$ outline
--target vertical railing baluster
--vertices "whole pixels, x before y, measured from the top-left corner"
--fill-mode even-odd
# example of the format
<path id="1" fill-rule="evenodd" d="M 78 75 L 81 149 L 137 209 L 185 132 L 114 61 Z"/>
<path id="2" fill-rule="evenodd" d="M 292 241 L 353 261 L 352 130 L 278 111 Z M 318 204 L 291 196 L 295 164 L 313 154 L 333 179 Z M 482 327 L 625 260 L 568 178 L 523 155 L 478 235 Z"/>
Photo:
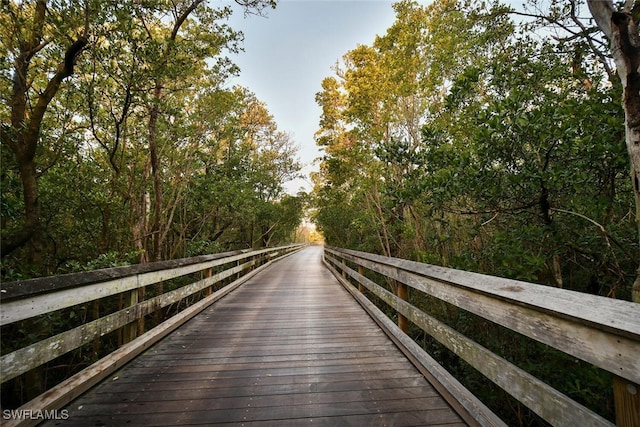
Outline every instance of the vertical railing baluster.
<path id="1" fill-rule="evenodd" d="M 397 282 L 397 296 L 404 301 L 408 301 L 408 287 L 405 283 Z M 407 318 L 399 312 L 397 314 L 398 319 L 397 322 L 398 326 L 405 334 L 409 332 L 409 322 Z"/>
<path id="2" fill-rule="evenodd" d="M 133 340 L 137 337 L 139 330 L 138 319 L 128 324 L 123 327 L 123 343 L 127 343 Z M 139 289 L 134 289 L 129 291 L 124 294 L 124 307 L 134 307 L 138 303 L 139 299 Z"/>
<path id="3" fill-rule="evenodd" d="M 138 318 L 137 323 L 137 334 L 138 336 L 142 335 L 145 331 L 145 320 L 144 316 L 142 316 Z M 137 302 L 141 302 L 144 301 L 145 297 L 145 287 L 143 286 L 138 288 L 137 293 Z M 135 292 L 135 289 L 134 291 L 131 292 Z"/>
<path id="4" fill-rule="evenodd" d="M 618 376 L 614 376 L 613 381 L 614 400 L 616 417 L 616 425 L 619 427 L 640 427 L 640 386 Z"/>
<path id="5" fill-rule="evenodd" d="M 209 269 L 204 270 L 204 279 L 206 279 L 212 277 L 213 273 L 213 269 L 211 268 L 207 268 Z M 213 287 L 210 285 L 205 288 L 205 293 L 204 291 L 205 296 L 210 296 L 213 292 Z"/>

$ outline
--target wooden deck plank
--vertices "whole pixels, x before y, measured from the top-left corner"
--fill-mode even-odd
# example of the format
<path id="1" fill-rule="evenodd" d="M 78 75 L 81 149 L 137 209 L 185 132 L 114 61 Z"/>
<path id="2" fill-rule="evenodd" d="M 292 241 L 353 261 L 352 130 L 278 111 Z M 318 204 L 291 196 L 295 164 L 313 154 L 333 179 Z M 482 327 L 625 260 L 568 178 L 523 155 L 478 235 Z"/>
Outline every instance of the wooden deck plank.
<path id="1" fill-rule="evenodd" d="M 185 359 L 177 360 L 173 354 L 165 354 L 152 357 L 151 356 L 136 360 L 131 363 L 132 368 L 151 366 L 156 363 L 162 363 L 168 366 L 178 365 L 182 366 L 189 365 L 196 365 L 216 363 L 224 364 L 231 363 L 249 363 L 253 364 L 266 363 L 294 363 L 292 362 L 326 364 L 335 361 L 342 361 L 353 360 L 356 356 L 360 356 L 360 360 L 385 358 L 398 356 L 394 348 L 367 352 L 366 357 L 356 352 L 327 353 L 307 354 L 286 354 L 270 355 L 228 356 L 222 355 L 214 356 L 201 353 L 179 353 L 182 354 L 189 354 L 189 358 Z"/>
<path id="2" fill-rule="evenodd" d="M 462 420 L 401 353 L 321 264 L 321 248 L 309 248 L 274 265 L 196 317 L 70 405 L 68 419 L 55 421 L 55 425 L 71 426 L 170 425 L 310 425 L 456 425 L 462 425 Z"/>
<path id="3" fill-rule="evenodd" d="M 287 405 L 276 399 L 272 402 L 273 406 L 253 407 L 249 401 L 243 406 L 221 409 L 198 405 L 209 403 L 205 401 L 181 401 L 181 406 L 173 411 L 161 410 L 154 404 L 145 405 L 141 413 L 127 413 L 125 408 L 118 406 L 101 408 L 112 412 L 103 412 L 86 416 L 71 415 L 72 425 L 88 426 L 97 425 L 179 425 L 190 424 L 213 425 L 221 423 L 236 423 L 272 421 L 276 420 L 299 419 L 302 424 L 310 425 L 315 418 L 324 417 L 334 418 L 334 425 L 342 425 L 345 418 L 352 416 L 372 416 L 384 414 L 391 415 L 398 421 L 398 425 L 407 425 L 407 419 L 411 421 L 410 425 L 445 425 L 451 423 L 459 423 L 459 418 L 447 407 L 432 407 L 439 398 L 430 399 L 409 399 L 382 401 L 369 400 L 365 401 L 331 403 L 327 404 L 303 404 L 289 399 Z M 415 414 L 420 412 L 427 417 L 420 420 L 415 420 Z M 425 411 L 426 406 L 429 410 Z"/>
<path id="4" fill-rule="evenodd" d="M 306 426 L 310 425 L 318 426 L 364 427 L 391 426 L 395 427 L 434 426 L 461 427 L 467 425 L 456 421 L 450 409 L 422 410 L 411 412 L 388 412 L 372 414 L 363 414 L 313 417 L 305 414 L 296 419 L 289 414 L 286 418 L 278 419 L 260 419 L 251 416 L 231 421 L 217 422 L 213 423 L 210 418 L 211 414 L 205 411 L 194 411 L 187 413 L 152 413 L 147 416 L 143 425 L 148 427 L 159 426 L 200 426 L 204 425 L 231 426 Z M 117 414 L 110 417 L 108 421 L 81 418 L 74 424 L 57 422 L 57 425 L 75 425 L 84 427 L 91 426 L 117 426 L 136 425 L 131 416 Z"/>
<path id="5" fill-rule="evenodd" d="M 378 396 L 387 396 L 387 394 L 395 396 L 406 395 L 431 397 L 438 395 L 431 388 L 422 386 L 408 387 L 404 383 L 402 387 L 370 388 L 368 383 L 351 381 L 351 382 L 332 383 L 332 387 L 323 387 L 323 390 L 313 389 L 305 384 L 291 384 L 254 387 L 250 388 L 226 387 L 227 388 L 218 387 L 215 393 L 218 399 L 237 397 L 252 397 L 257 398 L 275 395 L 308 395 L 310 400 L 316 400 L 328 394 L 341 393 L 346 396 L 350 393 L 362 393 L 363 389 L 371 393 L 376 392 Z M 153 402 L 160 401 L 167 402 L 177 399 L 191 400 L 198 399 L 211 393 L 212 388 L 195 388 L 197 389 L 182 390 L 178 396 L 174 390 L 162 390 L 136 391 L 132 392 L 120 390 L 117 394 L 117 402 Z M 83 400 L 85 405 L 96 404 L 103 402 L 104 396 L 96 394 Z"/>
<path id="6" fill-rule="evenodd" d="M 391 413 L 375 415 L 353 416 L 342 417 L 338 420 L 330 417 L 315 418 L 311 420 L 306 419 L 248 422 L 243 422 L 241 426 L 252 427 L 295 427 L 303 424 L 324 427 L 349 426 L 360 427 L 364 426 L 381 427 L 403 427 L 433 425 L 445 425 L 448 427 L 462 427 L 467 425 L 462 423 L 451 423 L 442 421 L 436 418 L 432 411 L 430 419 L 426 410 L 412 414 L 412 419 L 405 414 L 397 414 Z M 218 426 L 237 426 L 236 422 L 228 424 L 218 424 Z M 428 425 L 423 421 L 429 419 Z M 183 426 L 191 426 L 194 424 L 186 424 Z"/>
<path id="7" fill-rule="evenodd" d="M 234 361 L 223 365 L 225 371 L 247 371 L 250 369 L 269 370 L 282 369 L 302 369 L 307 368 L 326 369 L 328 373 L 334 367 L 346 368 L 350 366 L 360 367 L 366 365 L 373 367 L 380 364 L 387 365 L 391 365 L 404 362 L 400 357 L 395 355 L 391 357 L 368 358 L 360 360 L 354 360 L 346 359 L 337 361 L 335 360 L 297 360 L 274 362 L 248 362 L 242 363 Z M 143 366 L 131 368 L 131 372 L 141 375 L 153 373 L 160 369 L 172 368 L 172 372 L 178 373 L 203 372 L 211 371 L 211 363 L 217 363 L 217 359 L 210 359 L 205 363 L 200 363 L 196 364 L 190 363 L 180 364 L 168 363 L 161 366 L 159 361 L 152 365 Z"/>
<path id="8" fill-rule="evenodd" d="M 205 390 L 220 389 L 214 392 L 222 396 L 232 393 L 239 395 L 244 395 L 249 392 L 255 395 L 268 394 L 282 394 L 286 391 L 292 393 L 304 393 L 327 392 L 339 390 L 359 390 L 391 389 L 407 387 L 417 387 L 424 384 L 422 376 L 399 376 L 392 378 L 379 377 L 373 380 L 359 378 L 353 375 L 340 375 L 335 378 L 328 377 L 321 382 L 314 382 L 308 381 L 308 376 L 280 378 L 272 379 L 269 384 L 255 384 L 254 379 L 240 378 L 232 382 L 214 381 L 190 381 L 187 388 L 179 382 L 172 382 L 154 383 L 150 382 L 138 383 L 134 390 L 128 383 L 115 383 L 108 389 L 96 389 L 94 394 L 85 396 L 85 400 L 94 395 L 98 395 L 102 393 L 122 395 L 133 394 L 142 394 L 167 391 L 173 393 L 181 389 L 186 392 L 203 390 L 203 394 L 208 392 Z"/>
<path id="9" fill-rule="evenodd" d="M 352 382 L 359 382 L 363 383 L 379 381 L 385 384 L 392 382 L 402 383 L 396 387 L 412 386 L 414 380 L 419 380 L 422 384 L 423 378 L 420 374 L 403 369 L 394 371 L 384 371 L 376 373 L 375 378 L 368 378 L 359 373 L 340 373 L 311 378 L 307 375 L 294 375 L 262 378 L 246 377 L 222 379 L 200 379 L 188 381 L 182 381 L 178 378 L 168 377 L 162 381 L 158 381 L 154 378 L 146 377 L 144 381 L 129 382 L 116 380 L 107 388 L 97 388 L 91 392 L 109 393 L 121 390 L 138 390 L 142 392 L 152 390 L 184 390 L 204 388 L 225 388 L 229 387 L 250 388 L 265 386 L 272 386 L 287 385 L 291 386 L 302 385 L 308 386 L 311 393 L 324 385 L 331 384 L 338 384 Z"/>
<path id="10" fill-rule="evenodd" d="M 200 409 L 213 410 L 224 410 L 252 408 L 267 408 L 277 406 L 301 406 L 369 402 L 379 405 L 389 401 L 408 400 L 421 400 L 420 404 L 427 404 L 431 409 L 435 409 L 442 404 L 437 394 L 433 394 L 429 387 L 418 387 L 387 390 L 383 389 L 377 390 L 336 391 L 321 393 L 291 394 L 293 393 L 237 396 L 218 396 L 211 398 L 201 394 L 188 400 L 182 393 L 178 396 L 174 395 L 164 395 L 162 407 L 158 408 L 158 412 L 182 412 L 186 407 L 196 410 Z M 100 402 L 83 401 L 82 416 L 101 415 L 107 405 L 110 411 L 123 414 L 145 414 L 149 412 L 149 405 L 154 406 L 156 401 L 144 399 L 135 399 L 135 401 L 123 401 L 106 405 Z M 444 405 L 439 408 L 445 408 L 448 406 Z"/>

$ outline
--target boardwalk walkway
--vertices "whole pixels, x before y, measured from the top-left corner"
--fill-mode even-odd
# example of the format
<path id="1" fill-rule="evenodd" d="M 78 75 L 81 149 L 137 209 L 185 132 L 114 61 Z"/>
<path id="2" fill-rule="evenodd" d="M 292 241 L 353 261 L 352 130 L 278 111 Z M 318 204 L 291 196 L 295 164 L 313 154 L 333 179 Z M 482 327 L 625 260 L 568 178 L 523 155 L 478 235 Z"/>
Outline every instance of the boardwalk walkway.
<path id="1" fill-rule="evenodd" d="M 288 426 L 292 425 L 373 426 L 464 425 L 461 419 L 321 264 L 322 247 L 310 247 L 275 264 L 206 310 L 70 405 L 68 420 L 51 422 L 46 425 L 109 426 L 230 425 Z"/>

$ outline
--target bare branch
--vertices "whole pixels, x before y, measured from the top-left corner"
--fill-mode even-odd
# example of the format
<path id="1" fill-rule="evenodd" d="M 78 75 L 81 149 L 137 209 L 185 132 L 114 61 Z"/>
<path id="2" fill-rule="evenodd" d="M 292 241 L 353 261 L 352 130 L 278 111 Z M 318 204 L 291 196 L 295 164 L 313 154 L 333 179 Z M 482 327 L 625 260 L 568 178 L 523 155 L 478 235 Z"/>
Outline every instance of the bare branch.
<path id="1" fill-rule="evenodd" d="M 574 23 L 581 29 L 588 44 L 592 52 L 598 57 L 606 72 L 608 76 L 610 81 L 613 81 L 615 74 L 610 65 L 606 54 L 595 46 L 594 41 L 590 34 L 596 31 L 596 28 L 586 28 L 580 19 L 577 17 L 575 4 L 575 0 L 571 0 L 571 17 Z"/>
<path id="2" fill-rule="evenodd" d="M 578 27 L 580 31 L 576 30 L 560 20 L 542 13 L 532 13 L 510 10 L 506 13 L 513 15 L 545 21 L 553 26 L 560 28 L 569 34 L 567 38 L 553 37 L 559 41 L 572 41 L 580 39 L 584 39 L 593 53 L 604 68 L 611 82 L 615 77 L 615 72 L 611 67 L 608 55 L 605 52 L 609 49 L 608 43 L 592 36 L 598 33 L 600 25 L 593 27 L 587 27 L 580 19 L 577 14 L 576 1 L 570 0 L 570 20 Z M 601 1 L 595 1 L 595 3 L 606 3 Z"/>

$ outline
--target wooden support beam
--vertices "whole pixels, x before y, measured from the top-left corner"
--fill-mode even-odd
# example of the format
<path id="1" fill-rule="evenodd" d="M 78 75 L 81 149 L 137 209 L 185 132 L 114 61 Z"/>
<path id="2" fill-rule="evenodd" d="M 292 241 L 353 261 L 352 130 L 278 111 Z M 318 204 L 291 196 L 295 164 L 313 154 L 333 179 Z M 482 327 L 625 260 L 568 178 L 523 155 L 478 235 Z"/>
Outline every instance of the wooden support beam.
<path id="1" fill-rule="evenodd" d="M 616 425 L 619 427 L 640 427 L 640 385 L 631 382 L 618 376 L 614 376 L 613 381 L 614 400 L 616 416 Z"/>
<path id="2" fill-rule="evenodd" d="M 398 326 L 402 331 L 403 333 L 407 334 L 409 331 L 409 321 L 404 315 L 397 311 L 397 320 Z M 403 284 L 404 283 L 397 282 L 397 295 L 401 300 L 406 301 L 408 300 L 408 289 L 407 285 Z"/>
<path id="3" fill-rule="evenodd" d="M 213 271 L 213 269 L 211 268 L 207 268 L 209 269 L 204 270 L 203 277 L 203 279 L 206 279 L 212 277 Z M 204 291 L 205 296 L 210 296 L 213 292 L 213 287 L 211 286 L 207 286 L 209 287 L 205 288 L 205 293 Z"/>
<path id="4" fill-rule="evenodd" d="M 135 339 L 138 335 L 138 330 L 139 326 L 137 320 L 124 326 L 122 330 L 123 332 L 123 343 L 128 343 Z M 125 307 L 133 307 L 138 304 L 139 290 L 135 289 L 125 293 L 125 302 L 124 300 Z"/>

